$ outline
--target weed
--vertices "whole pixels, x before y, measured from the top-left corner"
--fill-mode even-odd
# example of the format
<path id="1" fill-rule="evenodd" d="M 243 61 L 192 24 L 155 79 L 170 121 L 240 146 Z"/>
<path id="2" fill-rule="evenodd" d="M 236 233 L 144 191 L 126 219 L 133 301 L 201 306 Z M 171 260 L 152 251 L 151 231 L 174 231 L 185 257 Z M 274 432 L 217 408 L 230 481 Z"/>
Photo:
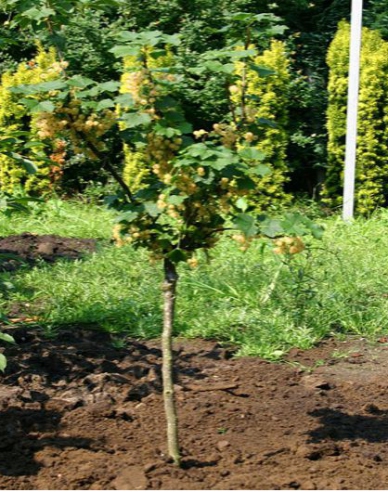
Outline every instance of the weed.
<path id="1" fill-rule="evenodd" d="M 221 435 L 225 435 L 227 433 L 228 429 L 224 427 L 221 427 L 217 429 L 217 433 Z"/>
<path id="2" fill-rule="evenodd" d="M 112 337 L 111 342 L 112 347 L 116 349 L 122 349 L 126 347 L 127 343 L 125 339 L 117 337 Z"/>
<path id="3" fill-rule="evenodd" d="M 334 359 L 344 359 L 349 357 L 351 353 L 351 350 L 341 350 L 335 349 L 331 355 L 331 357 Z"/>
<path id="4" fill-rule="evenodd" d="M 326 363 L 325 361 L 320 359 L 320 360 L 315 361 L 315 363 L 310 366 L 302 364 L 296 361 L 286 361 L 286 364 L 296 369 L 300 372 L 303 372 L 308 374 L 312 374 L 316 369 L 322 366 Z"/>

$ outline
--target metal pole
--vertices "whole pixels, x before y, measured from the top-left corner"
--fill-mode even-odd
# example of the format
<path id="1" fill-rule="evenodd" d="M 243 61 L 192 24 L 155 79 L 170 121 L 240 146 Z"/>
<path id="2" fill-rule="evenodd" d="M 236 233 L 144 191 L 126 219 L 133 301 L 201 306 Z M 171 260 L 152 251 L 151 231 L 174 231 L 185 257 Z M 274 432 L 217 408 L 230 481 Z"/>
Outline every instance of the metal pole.
<path id="1" fill-rule="evenodd" d="M 354 207 L 354 199 L 356 159 L 357 124 L 359 91 L 360 67 L 361 36 L 362 34 L 362 0 L 352 0 L 351 13 L 350 59 L 349 64 L 348 101 L 347 114 L 346 147 L 344 178 L 343 211 L 343 219 L 346 221 L 353 219 Z"/>

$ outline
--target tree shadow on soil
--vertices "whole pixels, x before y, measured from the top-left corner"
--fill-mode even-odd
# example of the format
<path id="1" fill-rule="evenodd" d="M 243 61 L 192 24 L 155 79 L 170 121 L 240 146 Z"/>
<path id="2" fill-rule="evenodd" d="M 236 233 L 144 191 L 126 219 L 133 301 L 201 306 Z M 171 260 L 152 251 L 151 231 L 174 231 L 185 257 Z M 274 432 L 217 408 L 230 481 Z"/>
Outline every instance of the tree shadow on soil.
<path id="1" fill-rule="evenodd" d="M 84 438 L 66 437 L 56 436 L 61 419 L 61 413 L 54 411 L 25 409 L 16 407 L 10 407 L 0 413 L 0 474 L 7 476 L 16 476 L 35 475 L 43 465 L 35 460 L 35 453 L 49 446 L 54 448 L 63 449 L 67 447 L 73 447 L 89 449 L 92 440 Z"/>
<path id="2" fill-rule="evenodd" d="M 105 375 L 105 380 L 109 379 L 113 383 L 124 383 L 144 387 L 145 379 L 151 372 L 155 373 L 155 378 L 150 377 L 148 393 L 152 390 L 160 390 L 158 381 L 161 370 L 159 362 L 160 350 L 149 348 L 133 339 L 127 347 L 115 349 L 112 345 L 112 337 L 107 333 L 82 329 L 64 330 L 57 333 L 55 337 L 48 339 L 38 330 L 29 328 L 19 328 L 8 331 L 15 337 L 16 345 L 7 347 L 8 364 L 5 376 L 0 376 L 0 382 L 15 385 L 22 378 L 24 385 L 34 385 L 37 379 L 41 391 L 59 383 L 69 383 L 81 381 L 86 390 L 92 391 L 98 385 L 103 385 L 103 380 L 89 381 L 91 375 Z"/>
<path id="3" fill-rule="evenodd" d="M 346 440 L 351 441 L 360 439 L 372 443 L 386 442 L 388 439 L 388 411 L 380 410 L 371 406 L 371 411 L 372 415 L 351 415 L 338 410 L 330 409 L 320 409 L 309 413 L 309 415 L 318 418 L 321 426 L 309 433 L 311 443 L 319 443 L 328 439 L 336 441 Z"/>
<path id="4" fill-rule="evenodd" d="M 234 347 L 225 347 L 218 342 L 214 342 L 214 346 L 210 349 L 202 349 L 195 353 L 186 353 L 181 350 L 176 351 L 174 356 L 178 359 L 178 358 L 185 362 L 189 362 L 193 359 L 197 357 L 202 357 L 210 359 L 216 361 L 227 360 L 232 359 L 238 349 Z"/>
<path id="5" fill-rule="evenodd" d="M 154 381 L 150 386 L 149 391 L 161 391 L 161 374 L 162 352 L 160 348 L 150 347 L 134 339 L 129 340 L 124 348 L 113 348 L 111 334 L 102 331 L 86 329 L 80 327 L 60 330 L 51 338 L 45 338 L 44 332 L 32 327 L 22 327 L 8 330 L 15 337 L 16 345 L 7 347 L 8 365 L 5 376 L 0 377 L 7 384 L 15 384 L 20 377 L 29 379 L 33 374 L 41 375 L 47 387 L 62 380 L 69 382 L 73 380 L 86 377 L 91 374 L 102 373 L 120 374 L 129 377 L 132 381 L 150 379 L 146 382 Z M 200 370 L 191 364 L 192 354 L 185 354 L 178 350 L 173 352 L 176 362 L 175 368 L 177 380 L 181 375 L 201 379 L 205 377 Z M 215 360 L 223 359 L 223 348 L 217 347 L 209 352 L 203 351 L 205 356 Z"/>

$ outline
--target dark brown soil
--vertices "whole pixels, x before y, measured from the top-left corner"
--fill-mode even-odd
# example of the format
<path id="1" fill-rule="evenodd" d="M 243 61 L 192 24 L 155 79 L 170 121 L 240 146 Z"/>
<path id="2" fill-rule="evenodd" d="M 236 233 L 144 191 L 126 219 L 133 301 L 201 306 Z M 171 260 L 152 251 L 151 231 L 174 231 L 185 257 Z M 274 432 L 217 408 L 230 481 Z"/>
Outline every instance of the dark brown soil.
<path id="1" fill-rule="evenodd" d="M 0 488 L 5 489 L 347 489 L 386 489 L 388 485 L 388 402 L 387 391 L 388 347 L 383 343 L 371 346 L 365 340 L 325 341 L 317 348 L 304 352 L 293 350 L 287 363 L 273 364 L 254 358 L 233 359 L 231 350 L 209 341 L 175 341 L 177 394 L 184 465 L 179 470 L 166 459 L 164 420 L 160 375 L 161 355 L 157 341 L 143 343 L 128 339 L 126 348 L 114 349 L 108 335 L 84 330 L 61 332 L 56 339 L 46 339 L 32 328 L 17 328 L 12 331 L 19 345 L 7 349 L 9 366 L 0 381 Z"/>
<path id="2" fill-rule="evenodd" d="M 56 338 L 45 338 L 37 328 L 19 326 L 10 330 L 18 345 L 5 348 L 9 363 L 4 375 L 0 377 L 0 488 L 17 490 L 64 489 L 217 489 L 388 489 L 388 337 L 373 345 L 362 339 L 326 340 L 310 351 L 292 350 L 285 363 L 272 364 L 256 358 L 233 359 L 233 351 L 214 342 L 197 340 L 175 341 L 176 383 L 183 461 L 181 470 L 169 463 L 166 454 L 163 404 L 161 392 L 161 355 L 158 341 L 142 342 L 128 339 L 124 348 L 114 348 L 109 335 L 77 328 L 60 332 Z M 58 257 L 76 258 L 81 250 L 93 251 L 94 241 L 25 235 L 0 240 L 0 251 L 10 252 L 27 261 L 44 260 L 53 261 Z"/>
<path id="3" fill-rule="evenodd" d="M 24 233 L 19 235 L 13 235 L 6 237 L 0 238 L 0 271 L 12 271 L 24 264 L 32 265 L 39 259 L 49 262 L 53 262 L 60 258 L 72 259 L 73 260 L 82 257 L 83 253 L 96 251 L 96 241 L 93 239 L 88 239 L 66 238 L 54 235 L 39 235 L 28 233 Z"/>

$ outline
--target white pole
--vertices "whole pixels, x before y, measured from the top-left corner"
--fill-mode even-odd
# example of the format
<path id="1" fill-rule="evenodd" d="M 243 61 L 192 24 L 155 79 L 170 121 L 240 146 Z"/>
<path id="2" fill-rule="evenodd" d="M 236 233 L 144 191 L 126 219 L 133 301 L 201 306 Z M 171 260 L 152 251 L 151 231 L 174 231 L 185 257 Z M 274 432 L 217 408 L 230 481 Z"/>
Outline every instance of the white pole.
<path id="1" fill-rule="evenodd" d="M 354 207 L 355 173 L 356 163 L 357 120 L 358 112 L 359 87 L 360 69 L 360 60 L 362 25 L 362 0 L 352 0 L 351 13 L 350 59 L 349 64 L 348 104 L 347 111 L 346 149 L 344 179 L 343 212 L 343 219 L 346 221 L 353 219 Z"/>

